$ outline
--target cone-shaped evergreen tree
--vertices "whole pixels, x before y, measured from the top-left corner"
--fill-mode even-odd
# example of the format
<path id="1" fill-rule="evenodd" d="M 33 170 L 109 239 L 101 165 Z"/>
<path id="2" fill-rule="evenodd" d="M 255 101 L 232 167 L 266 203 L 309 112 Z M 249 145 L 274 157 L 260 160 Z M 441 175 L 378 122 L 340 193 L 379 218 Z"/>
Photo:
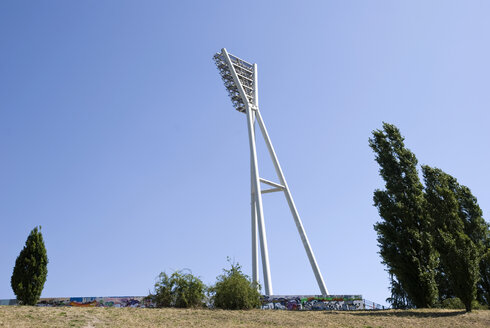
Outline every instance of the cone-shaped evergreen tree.
<path id="1" fill-rule="evenodd" d="M 440 253 L 441 267 L 455 296 L 461 299 L 467 311 L 472 311 L 472 302 L 476 297 L 476 287 L 480 276 L 479 265 L 482 254 L 482 244 L 474 242 L 469 236 L 481 233 L 474 226 L 471 231 L 464 228 L 476 224 L 475 219 L 481 218 L 481 215 L 467 215 L 468 209 L 460 209 L 460 197 L 464 206 L 462 196 L 471 194 L 468 188 L 460 186 L 455 178 L 439 169 L 423 165 L 422 169 L 426 188 L 425 196 L 427 200 L 428 210 L 433 220 L 433 233 L 436 248 Z"/>
<path id="2" fill-rule="evenodd" d="M 418 308 L 431 307 L 436 303 L 438 292 L 435 277 L 438 260 L 437 253 L 432 245 L 431 226 L 430 218 L 426 212 L 426 207 L 422 184 L 417 173 L 417 160 L 415 156 L 404 144 L 404 139 L 396 126 L 384 122 L 382 130 L 375 130 L 369 143 L 376 156 L 376 160 L 380 166 L 380 174 L 385 182 L 385 190 L 375 190 L 374 195 L 374 204 L 378 209 L 380 215 L 383 220 L 374 225 L 378 235 L 378 243 L 383 263 L 387 265 L 389 273 L 395 277 L 402 289 L 406 292 L 409 302 Z"/>
<path id="3" fill-rule="evenodd" d="M 39 299 L 47 277 L 47 267 L 48 261 L 47 254 L 42 235 L 40 231 L 41 227 L 35 227 L 31 232 L 27 239 L 24 247 L 17 258 L 11 279 L 11 286 L 20 304 L 27 305 L 35 305 Z"/>

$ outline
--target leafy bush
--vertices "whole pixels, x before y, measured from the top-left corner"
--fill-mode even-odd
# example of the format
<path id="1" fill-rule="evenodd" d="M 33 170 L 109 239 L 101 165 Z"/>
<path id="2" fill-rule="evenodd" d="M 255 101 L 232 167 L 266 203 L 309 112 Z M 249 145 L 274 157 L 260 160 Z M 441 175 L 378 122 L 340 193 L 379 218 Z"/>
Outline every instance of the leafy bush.
<path id="1" fill-rule="evenodd" d="M 241 270 L 241 266 L 237 263 L 237 264 L 230 263 L 232 267 L 228 270 L 224 269 L 224 274 L 218 276 L 216 284 L 210 288 L 211 300 L 216 308 L 235 310 L 238 309 L 250 309 L 257 308 L 261 305 L 259 289 L 261 287 L 257 284 L 251 282 L 249 277 L 243 274 Z"/>
<path id="2" fill-rule="evenodd" d="M 175 307 L 179 308 L 200 307 L 204 305 L 205 294 L 204 293 L 206 288 L 203 282 L 197 277 L 191 274 L 191 272 L 185 273 L 183 269 L 179 271 L 176 271 L 170 276 L 163 272 L 159 275 L 155 284 L 155 294 L 150 294 L 148 297 L 155 302 L 157 307 Z"/>
<path id="3" fill-rule="evenodd" d="M 484 304 L 480 304 L 477 300 L 473 300 L 472 303 L 472 309 L 477 310 L 489 310 L 489 308 L 488 306 Z"/>
<path id="4" fill-rule="evenodd" d="M 441 307 L 447 309 L 465 309 L 465 305 L 463 303 L 459 298 L 455 297 L 456 298 L 450 298 L 446 299 L 442 302 Z M 480 304 L 478 301 L 474 300 L 472 302 L 471 308 L 477 310 L 488 310 L 488 306 Z"/>
<path id="5" fill-rule="evenodd" d="M 465 305 L 463 303 L 459 298 L 455 297 L 453 298 L 449 298 L 445 299 L 442 303 L 442 308 L 449 309 L 465 309 Z"/>
<path id="6" fill-rule="evenodd" d="M 47 254 L 42 235 L 40 231 L 41 227 L 35 227 L 30 233 L 22 250 L 16 260 L 11 279 L 11 286 L 20 304 L 25 305 L 36 305 L 43 289 L 47 276 L 47 267 L 48 261 Z"/>

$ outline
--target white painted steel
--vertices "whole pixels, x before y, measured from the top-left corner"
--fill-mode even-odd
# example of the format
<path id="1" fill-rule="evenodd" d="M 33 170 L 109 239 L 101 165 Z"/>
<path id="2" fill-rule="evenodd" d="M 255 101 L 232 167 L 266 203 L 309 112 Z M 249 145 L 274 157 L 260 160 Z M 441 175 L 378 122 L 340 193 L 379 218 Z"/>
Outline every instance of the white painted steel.
<path id="1" fill-rule="evenodd" d="M 284 186 L 268 180 L 261 178 L 260 177 L 260 181 L 271 186 L 279 188 L 285 188 Z"/>
<path id="2" fill-rule="evenodd" d="M 252 281 L 257 284 L 258 289 L 259 287 L 259 276 L 258 257 L 258 253 L 257 242 L 258 244 L 257 235 L 258 226 L 257 217 L 257 211 L 256 202 L 254 196 L 254 184 L 255 176 L 253 172 L 253 161 L 252 148 L 250 157 L 251 161 L 251 176 L 252 184 L 251 182 L 252 190 L 252 228 L 253 232 L 252 237 Z M 258 104 L 258 96 L 257 73 L 257 65 L 255 64 L 253 65 L 254 73 L 254 105 L 257 106 Z M 255 139 L 256 136 L 255 131 L 255 114 L 256 113 L 252 112 L 252 116 L 253 138 Z"/>
<path id="3" fill-rule="evenodd" d="M 269 193 L 282 191 L 285 189 L 283 188 L 272 188 L 270 189 L 266 189 L 261 191 L 262 195 L 263 194 Z"/>
<path id="4" fill-rule="evenodd" d="M 258 248 L 257 231 L 258 227 L 257 218 L 257 211 L 255 197 L 254 175 L 253 166 L 252 154 L 250 154 L 251 182 L 251 219 L 252 241 L 252 281 L 257 284 L 257 288 L 259 284 L 259 278 L 258 255 Z M 255 113 L 252 117 L 254 124 L 255 122 Z M 254 129 L 254 139 L 255 137 L 255 127 Z"/>
<path id="5" fill-rule="evenodd" d="M 246 108 L 248 132 L 249 136 L 249 141 L 251 152 L 251 158 L 253 169 L 252 168 L 253 176 L 253 181 L 255 197 L 256 214 L 258 223 L 262 263 L 262 269 L 264 277 L 264 283 L 265 295 L 269 296 L 273 295 L 273 290 L 270 275 L 270 271 L 268 251 L 267 242 L 263 212 L 262 200 L 257 157 L 254 130 L 254 121 L 252 115 L 252 109 L 245 92 L 240 82 L 227 51 L 223 47 L 222 53 L 228 65 L 234 81 L 244 102 Z M 256 80 L 256 65 L 254 68 L 254 75 Z"/>
<path id="6" fill-rule="evenodd" d="M 258 280 L 259 275 L 258 260 L 258 247 L 257 232 L 258 228 L 257 221 L 257 211 L 254 191 L 252 191 L 251 196 L 251 219 L 252 241 L 252 281 L 259 284 L 259 278 Z M 253 184 L 252 187 L 253 189 Z"/>
<path id="7" fill-rule="evenodd" d="M 253 65 L 254 77 L 254 105 L 257 109 L 258 107 L 258 71 L 257 64 L 254 63 Z"/>
<path id="8" fill-rule="evenodd" d="M 309 260 L 319 287 L 323 296 L 329 295 L 327 289 L 311 247 L 302 223 L 291 194 L 278 160 L 274 149 L 259 110 L 257 107 L 256 114 L 256 118 L 267 146 L 270 155 L 280 182 L 284 187 L 284 193 L 292 214 Z"/>

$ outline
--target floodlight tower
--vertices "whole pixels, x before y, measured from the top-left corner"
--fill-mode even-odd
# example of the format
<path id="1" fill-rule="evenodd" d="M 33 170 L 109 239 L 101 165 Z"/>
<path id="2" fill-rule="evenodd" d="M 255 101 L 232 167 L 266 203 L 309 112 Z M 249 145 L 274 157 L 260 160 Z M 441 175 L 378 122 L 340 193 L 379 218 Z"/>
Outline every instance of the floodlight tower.
<path id="1" fill-rule="evenodd" d="M 322 295 L 328 295 L 328 291 L 315 258 L 302 223 L 272 144 L 259 110 L 258 99 L 257 65 L 249 63 L 229 53 L 224 47 L 220 52 L 216 53 L 213 57 L 234 106 L 238 112 L 246 113 L 249 139 L 251 162 L 251 206 L 252 228 L 252 278 L 254 282 L 258 282 L 258 269 L 257 234 L 259 235 L 264 281 L 265 294 L 269 296 L 274 294 L 271 282 L 267 241 L 263 213 L 262 194 L 283 191 L 285 196 L 304 247 Z M 259 177 L 259 173 L 255 137 L 255 121 L 257 121 L 261 132 L 266 144 L 276 172 L 279 184 Z M 261 191 L 261 182 L 272 187 Z"/>

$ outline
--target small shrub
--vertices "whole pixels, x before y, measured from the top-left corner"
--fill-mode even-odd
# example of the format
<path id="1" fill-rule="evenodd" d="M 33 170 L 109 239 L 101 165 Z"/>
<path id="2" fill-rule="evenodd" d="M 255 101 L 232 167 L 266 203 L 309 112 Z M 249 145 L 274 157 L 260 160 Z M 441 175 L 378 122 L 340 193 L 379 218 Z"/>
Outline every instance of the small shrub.
<path id="1" fill-rule="evenodd" d="M 445 299 L 442 303 L 441 307 L 447 309 L 465 309 L 465 305 L 463 303 L 459 298 L 455 297 L 456 298 L 451 298 Z M 471 308 L 475 310 L 488 310 L 488 306 L 480 304 L 477 300 L 473 300 L 471 304 Z"/>
<path id="2" fill-rule="evenodd" d="M 258 308 L 261 304 L 259 291 L 260 285 L 251 282 L 249 277 L 243 274 L 241 270 L 241 266 L 237 263 L 237 264 L 230 263 L 232 267 L 228 270 L 224 269 L 224 274 L 218 276 L 216 284 L 210 288 L 211 301 L 216 308 L 235 310 L 240 309 L 244 310 L 249 309 Z"/>
<path id="3" fill-rule="evenodd" d="M 163 272 L 159 275 L 155 284 L 155 293 L 148 296 L 156 305 L 158 307 L 175 307 L 179 308 L 200 307 L 204 305 L 205 294 L 204 293 L 206 287 L 200 279 L 189 272 L 185 273 L 183 269 L 179 271 L 176 271 L 170 276 Z"/>
<path id="4" fill-rule="evenodd" d="M 480 304 L 477 300 L 473 300 L 472 303 L 472 309 L 477 310 L 487 310 L 490 308 L 486 305 Z"/>
<path id="5" fill-rule="evenodd" d="M 442 303 L 442 308 L 447 309 L 465 309 L 465 305 L 463 303 L 459 298 L 455 297 L 453 298 L 449 298 L 445 299 Z"/>
<path id="6" fill-rule="evenodd" d="M 36 305 L 42 292 L 47 276 L 47 270 L 48 258 L 42 235 L 40 231 L 41 227 L 35 227 L 30 233 L 22 250 L 16 260 L 11 279 L 11 286 L 20 304 L 25 305 Z"/>

